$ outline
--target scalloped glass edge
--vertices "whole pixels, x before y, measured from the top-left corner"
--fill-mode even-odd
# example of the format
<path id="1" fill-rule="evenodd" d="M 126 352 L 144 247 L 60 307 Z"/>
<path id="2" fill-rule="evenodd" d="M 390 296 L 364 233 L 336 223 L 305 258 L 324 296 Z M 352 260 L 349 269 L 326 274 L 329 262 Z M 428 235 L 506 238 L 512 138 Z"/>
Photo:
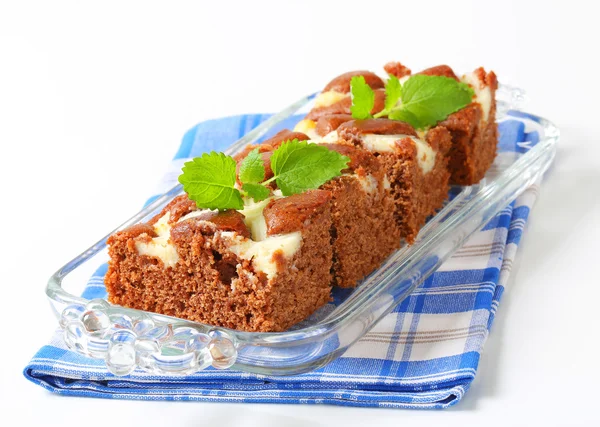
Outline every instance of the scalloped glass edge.
<path id="1" fill-rule="evenodd" d="M 84 355 L 105 360 L 108 371 L 120 376 L 129 374 L 137 368 L 157 374 L 175 374 L 188 375 L 210 366 L 220 369 L 232 367 L 242 371 L 268 375 L 290 375 L 308 372 L 323 366 L 338 357 L 400 303 L 463 244 L 475 232 L 543 175 L 554 159 L 560 131 L 548 120 L 519 111 L 526 94 L 520 89 L 501 84 L 497 92 L 497 118 L 502 119 L 510 110 L 534 118 L 543 134 L 538 143 L 492 179 L 487 176 L 478 185 L 455 188 L 455 197 L 423 227 L 414 245 L 403 247 L 387 259 L 380 268 L 370 274 L 351 296 L 322 319 L 305 327 L 301 324 L 289 331 L 278 333 L 255 333 L 238 331 L 113 305 L 103 300 L 87 300 L 69 293 L 61 286 L 65 277 L 106 247 L 106 240 L 113 233 L 150 218 L 173 198 L 182 192 L 181 186 L 177 185 L 58 270 L 49 280 L 46 291 L 68 347 Z M 307 106 L 314 97 L 315 93 L 296 102 L 258 126 L 224 151 L 232 156 L 247 144 L 258 140 L 277 124 Z"/>

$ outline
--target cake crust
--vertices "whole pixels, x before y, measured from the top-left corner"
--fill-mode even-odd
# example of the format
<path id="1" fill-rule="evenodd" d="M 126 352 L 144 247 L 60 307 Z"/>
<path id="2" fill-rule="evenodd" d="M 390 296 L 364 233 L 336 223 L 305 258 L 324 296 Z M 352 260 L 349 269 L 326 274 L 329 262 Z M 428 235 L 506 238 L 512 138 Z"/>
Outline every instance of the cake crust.
<path id="1" fill-rule="evenodd" d="M 312 109 L 305 118 L 316 122 L 319 118 L 339 114 L 350 115 L 352 102 L 350 96 L 348 96 L 328 106 L 318 107 Z M 371 114 L 375 114 L 383 110 L 385 105 L 385 91 L 381 89 L 374 90 L 375 97 L 374 106 L 371 111 Z"/>

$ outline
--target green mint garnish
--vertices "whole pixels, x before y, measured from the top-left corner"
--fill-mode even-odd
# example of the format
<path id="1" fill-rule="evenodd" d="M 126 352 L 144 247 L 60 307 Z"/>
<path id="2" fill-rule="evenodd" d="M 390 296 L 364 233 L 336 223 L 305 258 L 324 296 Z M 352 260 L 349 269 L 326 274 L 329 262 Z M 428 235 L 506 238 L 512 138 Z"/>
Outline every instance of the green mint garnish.
<path id="1" fill-rule="evenodd" d="M 341 175 L 341 171 L 347 168 L 350 159 L 321 145 L 311 144 L 294 139 L 293 141 L 286 141 L 274 151 L 271 157 L 271 167 L 274 173 L 273 177 L 263 182 L 265 175 L 264 166 L 258 149 L 252 150 L 240 165 L 240 178 L 242 189 L 235 188 L 236 176 L 236 164 L 233 158 L 217 152 L 206 153 L 184 164 L 179 180 L 190 199 L 195 201 L 197 206 L 202 209 L 234 209 L 239 210 L 243 208 L 242 196 L 253 198 L 257 202 L 266 199 L 271 194 L 271 190 L 267 185 L 275 180 L 284 197 L 317 188 L 334 177 Z"/>
<path id="2" fill-rule="evenodd" d="M 271 158 L 271 167 L 275 176 L 271 179 L 276 181 L 284 196 L 301 193 L 307 190 L 317 188 L 334 177 L 341 175 L 341 171 L 348 166 L 349 158 L 318 144 L 311 144 L 294 140 L 283 143 L 274 153 Z"/>
<path id="3" fill-rule="evenodd" d="M 402 105 L 400 108 L 411 113 L 418 118 L 419 122 L 416 127 L 421 127 L 432 126 L 445 119 L 451 114 L 463 108 L 471 103 L 474 94 L 473 89 L 466 84 L 444 76 L 415 75 L 408 79 L 402 87 Z"/>
<path id="4" fill-rule="evenodd" d="M 386 83 L 385 88 L 386 97 L 384 106 L 385 110 L 389 111 L 393 109 L 398 103 L 401 99 L 402 89 L 399 79 L 394 75 L 390 75 L 389 79 Z"/>
<path id="5" fill-rule="evenodd" d="M 243 201 L 239 191 L 234 187 L 236 182 L 236 163 L 234 159 L 221 153 L 214 152 L 210 152 L 185 163 L 182 169 L 182 173 L 178 179 L 183 186 L 190 199 L 194 200 L 199 208 L 214 209 L 243 209 Z"/>
<path id="6" fill-rule="evenodd" d="M 402 121 L 408 123 L 416 129 L 422 129 L 428 126 L 423 122 L 414 114 L 411 111 L 403 109 L 394 109 L 389 113 L 388 118 L 394 120 Z"/>
<path id="7" fill-rule="evenodd" d="M 373 109 L 375 101 L 375 96 L 374 92 L 366 82 L 364 76 L 355 76 L 351 78 L 351 96 L 352 100 L 351 113 L 353 118 L 362 120 L 372 118 L 371 111 Z"/>
<path id="8" fill-rule="evenodd" d="M 444 76 L 412 75 L 402 86 L 396 76 L 390 76 L 385 88 L 386 94 L 385 109 L 373 116 L 377 118 L 386 116 L 391 119 L 405 121 L 417 129 L 427 128 L 445 119 L 451 114 L 463 108 L 472 102 L 474 92 L 472 88 L 466 84 Z M 367 98 L 366 89 L 361 85 L 360 91 L 362 98 Z M 353 119 L 365 119 L 364 114 L 355 114 L 353 109 Z M 364 104 L 365 100 L 359 100 L 361 106 Z M 357 111 L 361 111 L 361 107 L 357 107 Z M 374 94 L 371 88 L 367 86 L 370 91 Z M 353 97 L 353 107 L 355 98 Z"/>
<path id="9" fill-rule="evenodd" d="M 248 196 L 254 199 L 255 202 L 259 202 L 269 197 L 271 191 L 269 188 L 257 183 L 244 183 L 242 187 L 243 191 L 245 191 Z"/>
<path id="10" fill-rule="evenodd" d="M 240 166 L 239 172 L 239 176 L 240 180 L 244 183 L 251 183 L 255 184 L 260 182 L 264 180 L 265 176 L 265 169 L 263 163 L 263 161 L 258 148 L 256 148 L 249 153 L 243 160 Z"/>

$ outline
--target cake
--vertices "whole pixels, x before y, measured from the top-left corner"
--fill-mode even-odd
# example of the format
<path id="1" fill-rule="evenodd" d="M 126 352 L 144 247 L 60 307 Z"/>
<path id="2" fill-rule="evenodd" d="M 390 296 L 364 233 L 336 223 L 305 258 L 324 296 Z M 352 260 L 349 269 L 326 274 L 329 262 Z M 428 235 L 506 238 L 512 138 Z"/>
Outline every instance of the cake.
<path id="1" fill-rule="evenodd" d="M 384 184 L 388 189 L 393 202 L 394 218 L 402 237 L 409 243 L 413 243 L 420 229 L 425 224 L 426 219 L 442 207 L 447 197 L 449 186 L 448 155 L 451 143 L 451 134 L 446 128 L 439 126 L 431 129 L 420 137 L 415 129 L 406 123 L 389 119 L 347 120 L 348 116 L 337 115 L 329 117 L 322 117 L 315 123 L 314 132 L 317 142 L 334 140 L 343 143 L 347 143 L 368 151 L 374 155 L 384 174 Z M 299 128 L 305 128 L 308 122 L 304 121 L 299 124 Z"/>
<path id="2" fill-rule="evenodd" d="M 241 211 L 230 210 L 222 212 L 197 209 L 195 203 L 185 195 L 178 196 L 148 223 L 135 225 L 111 236 L 108 241 L 110 261 L 105 283 L 111 303 L 215 325 L 247 331 L 266 332 L 282 331 L 305 318 L 330 300 L 332 253 L 330 234 L 331 224 L 331 193 L 321 190 L 313 190 L 299 195 L 287 197 L 273 197 L 259 203 L 250 203 Z"/>
<path id="3" fill-rule="evenodd" d="M 316 107 L 302 120 L 296 125 L 294 131 L 304 133 L 317 143 L 348 143 L 373 153 L 384 172 L 385 185 L 389 187 L 394 207 L 394 217 L 401 235 L 409 244 L 414 242 L 420 229 L 425 224 L 426 219 L 442 207 L 449 189 L 448 154 L 451 147 L 451 133 L 446 127 L 438 126 L 418 135 L 416 130 L 407 123 L 383 118 L 363 120 L 354 120 L 350 113 L 350 104 L 345 108 L 346 97 L 326 107 L 328 112 L 336 111 L 326 115 L 324 107 Z M 350 79 L 354 76 L 363 76 L 370 87 L 375 90 L 375 112 L 383 109 L 384 98 L 377 102 L 377 92 L 382 90 L 380 80 L 373 78 L 369 71 L 356 71 L 343 74 L 335 78 L 325 86 L 315 103 L 321 99 L 336 99 L 331 93 L 350 92 Z M 395 71 L 407 79 L 410 75 L 410 71 L 399 64 Z"/>
<path id="4" fill-rule="evenodd" d="M 341 140 L 335 143 L 323 143 L 331 150 L 337 151 L 351 158 L 348 170 L 341 176 L 333 179 L 320 187 L 332 193 L 332 236 L 333 256 L 332 273 L 334 286 L 347 288 L 357 286 L 362 279 L 377 268 L 393 252 L 401 246 L 401 230 L 394 218 L 394 200 L 390 191 L 386 187 L 385 172 L 376 157 L 369 151 L 345 143 Z"/>
<path id="5" fill-rule="evenodd" d="M 475 93 L 475 97 L 472 103 L 464 108 L 450 115 L 437 125 L 448 129 L 452 137 L 452 143 L 449 154 L 449 168 L 451 175 L 451 183 L 459 185 L 473 185 L 481 180 L 493 162 L 496 155 L 498 136 L 496 120 L 496 104 L 495 95 L 498 84 L 496 76 L 494 72 L 487 73 L 482 67 L 464 75 L 459 79 L 451 68 L 445 64 L 421 71 L 417 74 L 444 76 L 466 83 L 472 87 Z M 396 61 L 385 65 L 384 69 L 388 73 L 396 76 L 402 81 L 410 77 L 411 70 Z"/>
<path id="6" fill-rule="evenodd" d="M 105 281 L 110 303 L 249 332 L 281 332 L 305 319 L 331 300 L 332 287 L 354 288 L 405 242 L 411 245 L 428 218 L 441 208 L 447 198 L 450 183 L 468 185 L 478 182 L 489 168 L 496 154 L 495 93 L 497 82 L 493 72 L 487 73 L 481 68 L 458 79 L 450 67 L 442 65 L 425 70 L 418 74 L 447 77 L 468 84 L 474 90 L 446 79 L 435 79 L 443 84 L 463 87 L 468 96 L 460 106 L 424 125 L 408 118 L 418 129 L 403 121 L 390 119 L 390 108 L 408 108 L 405 103 L 389 105 L 386 82 L 371 71 L 354 71 L 340 75 L 327 84 L 316 99 L 312 110 L 291 130 L 284 130 L 259 144 L 248 145 L 232 158 L 213 153 L 220 163 L 216 171 L 228 169 L 230 183 L 220 184 L 240 197 L 233 207 L 203 205 L 197 193 L 178 196 L 149 221 L 117 232 L 108 239 L 110 261 Z M 306 189 L 293 192 L 282 179 L 282 163 L 288 162 L 293 149 L 300 153 L 297 163 L 310 158 L 309 151 L 328 154 L 320 167 L 327 169 L 330 161 L 338 165 L 334 173 L 319 181 L 315 175 L 303 181 Z M 371 98 L 362 110 L 367 117 L 353 118 L 356 80 Z M 396 62 L 385 65 L 385 70 L 402 84 L 412 76 L 411 70 Z M 214 169 L 202 169 L 204 174 L 194 185 L 204 185 Z M 299 168 L 309 174 L 318 169 L 317 162 Z M 259 173 L 259 178 L 247 172 L 250 163 Z"/>
<path id="7" fill-rule="evenodd" d="M 394 214 L 394 201 L 390 192 L 386 187 L 384 168 L 372 152 L 340 140 L 334 143 L 318 142 L 330 149 L 346 156 L 350 159 L 347 169 L 341 175 L 323 184 L 320 189 L 328 191 L 331 195 L 332 228 L 331 229 L 333 256 L 331 272 L 334 286 L 348 288 L 357 286 L 359 281 L 379 266 L 394 250 L 399 248 L 401 239 L 400 229 L 397 225 Z M 257 148 L 261 154 L 266 172 L 271 170 L 270 161 L 272 150 L 288 138 L 292 137 L 302 140 L 309 140 L 308 136 L 302 133 L 284 130 L 262 144 L 252 145 L 235 158 L 239 164 L 251 150 Z M 267 177 L 273 176 L 271 172 Z"/>
<path id="8" fill-rule="evenodd" d="M 414 128 L 403 122 L 381 118 L 365 120 L 351 120 L 340 125 L 337 130 L 340 139 L 373 152 L 385 173 L 386 183 L 389 187 L 394 203 L 394 215 L 402 236 L 409 244 L 414 242 L 420 229 L 425 224 L 426 219 L 442 207 L 447 197 L 449 188 L 448 153 L 451 141 L 450 133 L 444 127 L 435 127 L 428 132 L 424 138 L 420 138 Z"/>

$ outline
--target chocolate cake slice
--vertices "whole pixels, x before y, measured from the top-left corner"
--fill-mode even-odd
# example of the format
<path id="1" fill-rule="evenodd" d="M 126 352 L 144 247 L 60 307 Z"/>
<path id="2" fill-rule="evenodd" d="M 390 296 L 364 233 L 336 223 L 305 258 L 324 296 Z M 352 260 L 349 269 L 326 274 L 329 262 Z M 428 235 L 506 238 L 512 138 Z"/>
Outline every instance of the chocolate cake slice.
<path id="1" fill-rule="evenodd" d="M 337 151 L 351 159 L 349 166 L 342 176 L 335 178 L 320 187 L 332 193 L 332 233 L 333 261 L 332 272 L 334 285 L 340 287 L 356 287 L 360 280 L 377 268 L 392 253 L 399 248 L 401 239 L 400 229 L 394 219 L 394 201 L 389 190 L 385 188 L 385 173 L 376 157 L 369 151 L 339 141 L 335 143 L 323 143 L 331 150 Z"/>
<path id="2" fill-rule="evenodd" d="M 442 207 L 447 197 L 449 188 L 448 153 L 451 141 L 451 134 L 444 127 L 437 127 L 430 130 L 424 139 L 420 138 L 414 128 L 403 122 L 386 119 L 350 120 L 336 129 L 340 139 L 370 151 L 375 154 L 386 175 L 386 186 L 389 186 L 394 202 L 395 218 L 402 236 L 408 243 L 413 243 L 420 229 L 424 225 L 427 218 Z"/>
<path id="3" fill-rule="evenodd" d="M 184 195 L 177 197 L 148 223 L 136 225 L 113 235 L 108 239 L 110 260 L 105 282 L 111 303 L 210 324 L 248 331 L 266 332 L 281 331 L 304 319 L 330 300 L 332 253 L 330 232 L 331 228 L 331 193 L 320 190 L 312 190 L 299 195 L 284 198 L 276 196 L 258 203 L 249 202 L 242 211 L 229 210 L 222 212 L 197 209 L 194 203 Z"/>
<path id="4" fill-rule="evenodd" d="M 320 188 L 329 192 L 332 198 L 331 206 L 332 222 L 331 236 L 332 240 L 333 260 L 331 272 L 334 285 L 340 287 L 356 287 L 359 281 L 379 266 L 400 244 L 400 230 L 394 219 L 394 202 L 389 192 L 385 187 L 385 173 L 376 157 L 369 151 L 340 140 L 334 143 L 327 143 L 321 140 L 319 142 L 328 148 L 348 157 L 350 161 L 347 168 L 341 175 L 323 184 Z M 261 152 L 265 171 L 271 171 L 270 156 L 265 154 L 283 142 L 283 139 L 291 137 L 307 140 L 308 136 L 304 134 L 285 130 L 261 144 L 252 146 Z M 238 165 L 251 150 L 246 150 L 237 157 Z"/>
<path id="5" fill-rule="evenodd" d="M 355 71 L 340 75 L 325 86 L 308 115 L 292 131 L 284 130 L 261 144 L 250 145 L 228 162 L 229 189 L 239 197 L 234 205 L 202 204 L 197 195 L 177 197 L 151 220 L 116 233 L 108 239 L 110 260 L 105 282 L 111 303 L 240 330 L 259 332 L 283 331 L 304 319 L 330 300 L 332 286 L 355 287 L 401 245 L 403 239 L 412 244 L 428 217 L 442 207 L 447 197 L 450 182 L 465 185 L 473 184 L 483 177 L 495 157 L 497 141 L 495 94 L 497 82 L 493 72 L 487 73 L 481 68 L 458 79 L 450 67 L 439 66 L 424 70 L 420 74 L 444 76 L 469 84 L 476 94 L 473 102 L 432 127 L 419 131 L 406 123 L 385 118 L 354 120 L 351 115 L 352 98 L 350 85 L 352 77 L 361 76 L 373 91 L 374 103 L 371 115 L 383 110 L 385 102 L 385 82 L 371 71 Z M 334 173 L 299 190 L 290 191 L 279 174 L 276 178 L 270 164 L 280 175 L 284 157 L 293 145 L 300 155 L 295 160 L 306 171 L 337 167 Z M 400 63 L 390 63 L 384 69 L 404 83 L 412 72 Z M 249 163 L 257 164 L 262 178 L 241 182 Z M 213 169 L 202 166 L 199 173 L 210 177 L 197 180 L 201 185 L 214 174 Z M 331 155 L 317 164 L 306 152 Z M 197 209 L 196 203 L 206 207 L 236 207 L 222 210 Z M 225 162 L 225 155 L 212 153 L 214 159 Z M 260 193 L 252 193 L 249 184 L 260 186 Z M 306 141 L 310 144 L 295 142 L 278 149 L 285 141 Z M 241 167 L 242 162 L 256 148 L 256 153 Z M 285 197 L 277 184 L 288 194 L 301 193 Z M 309 144 L 324 145 L 328 151 Z"/>
<path id="6" fill-rule="evenodd" d="M 452 114 L 437 125 L 448 129 L 452 137 L 452 143 L 449 154 L 449 162 L 448 166 L 451 174 L 451 183 L 461 185 L 473 185 L 481 180 L 493 162 L 496 155 L 498 136 L 496 120 L 496 102 L 495 95 L 498 85 L 497 79 L 494 72 L 487 73 L 483 68 L 479 68 L 472 72 L 464 75 L 459 78 L 448 65 L 441 65 L 421 71 L 419 74 L 449 77 L 467 84 L 471 86 L 476 94 L 472 103 L 464 108 Z M 384 68 L 389 74 L 396 75 L 402 82 L 410 77 L 411 71 L 398 62 L 387 63 Z"/>

